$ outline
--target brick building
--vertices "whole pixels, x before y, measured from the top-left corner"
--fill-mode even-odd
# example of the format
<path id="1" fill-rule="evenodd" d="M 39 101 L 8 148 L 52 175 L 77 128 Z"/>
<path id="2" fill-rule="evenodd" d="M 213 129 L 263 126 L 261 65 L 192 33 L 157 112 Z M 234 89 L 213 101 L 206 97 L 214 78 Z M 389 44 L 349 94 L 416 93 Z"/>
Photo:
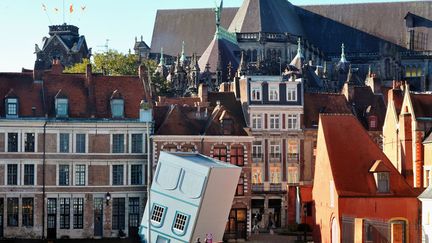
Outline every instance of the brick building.
<path id="1" fill-rule="evenodd" d="M 314 231 L 314 242 L 419 242 L 420 236 L 420 228 L 418 224 L 420 222 L 418 194 L 405 180 L 356 119 L 353 115 L 320 115 L 318 135 L 318 147 L 313 192 L 315 224 Z"/>
<path id="2" fill-rule="evenodd" d="M 104 76 L 92 73 L 89 65 L 85 74 L 63 74 L 60 62 L 55 61 L 52 66 L 52 70 L 36 75 L 31 72 L 0 74 L 0 96 L 4 97 L 0 109 L 0 238 L 85 238 L 118 237 L 120 229 L 127 235 L 134 235 L 137 231 L 145 203 L 145 174 L 146 154 L 145 145 L 148 124 L 140 121 L 141 100 L 147 100 L 145 89 L 145 69 L 140 67 L 140 76 Z"/>
<path id="3" fill-rule="evenodd" d="M 234 93 L 230 92 L 216 93 L 207 91 L 207 86 L 200 84 L 197 97 L 170 98 L 160 97 L 154 108 L 155 114 L 155 134 L 153 138 L 154 156 L 156 162 L 160 151 L 173 151 L 196 152 L 242 167 L 242 171 L 229 217 L 225 233 L 225 239 L 246 239 L 251 231 L 251 163 L 252 137 L 244 119 L 240 102 L 236 100 Z"/>

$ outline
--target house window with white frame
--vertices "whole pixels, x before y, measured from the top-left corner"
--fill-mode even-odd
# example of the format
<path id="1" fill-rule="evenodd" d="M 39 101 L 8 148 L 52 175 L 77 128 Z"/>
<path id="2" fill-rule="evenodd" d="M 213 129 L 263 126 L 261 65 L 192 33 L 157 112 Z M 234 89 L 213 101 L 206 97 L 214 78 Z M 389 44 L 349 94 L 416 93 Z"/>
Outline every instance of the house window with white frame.
<path id="1" fill-rule="evenodd" d="M 130 175 L 131 181 L 131 185 L 142 185 L 143 183 L 143 166 L 140 164 L 133 164 L 135 165 L 131 165 L 131 177 Z"/>
<path id="2" fill-rule="evenodd" d="M 279 85 L 269 85 L 269 101 L 279 101 Z"/>
<path id="3" fill-rule="evenodd" d="M 388 193 L 390 188 L 389 187 L 389 172 L 379 172 L 377 173 L 376 174 L 377 186 L 378 192 L 383 193 Z"/>
<path id="4" fill-rule="evenodd" d="M 75 143 L 76 147 L 75 149 L 76 153 L 86 153 L 86 134 L 76 134 L 76 139 Z"/>
<path id="5" fill-rule="evenodd" d="M 69 153 L 69 135 L 68 133 L 60 133 L 59 136 L 59 152 L 62 153 Z"/>
<path id="6" fill-rule="evenodd" d="M 254 141 L 252 147 L 252 157 L 255 158 L 262 158 L 262 141 Z"/>
<path id="7" fill-rule="evenodd" d="M 271 141 L 270 144 L 270 158 L 280 158 L 280 142 L 276 141 Z"/>
<path id="8" fill-rule="evenodd" d="M 153 207 L 151 213 L 151 220 L 152 224 L 154 224 L 158 226 L 162 224 L 164 219 L 166 208 L 160 205 L 154 204 L 153 203 Z"/>
<path id="9" fill-rule="evenodd" d="M 262 99 L 262 90 L 261 85 L 256 85 L 255 87 L 255 85 L 251 87 L 251 101 L 261 101 Z"/>
<path id="10" fill-rule="evenodd" d="M 124 141 L 125 135 L 123 134 L 113 134 L 112 137 L 112 153 L 123 153 L 125 152 L 125 148 Z"/>
<path id="11" fill-rule="evenodd" d="M 175 218 L 173 226 L 173 230 L 176 234 L 180 235 L 184 234 L 186 230 L 186 226 L 188 222 L 189 216 L 185 214 L 178 212 L 177 212 L 175 216 Z"/>
<path id="12" fill-rule="evenodd" d="M 59 179 L 59 183 L 57 183 L 61 186 L 68 186 L 69 184 L 69 165 L 59 165 L 59 173 L 58 171 Z"/>
<path id="13" fill-rule="evenodd" d="M 18 116 L 18 99 L 16 98 L 7 98 L 5 102 L 6 106 L 6 118 L 17 118 Z"/>
<path id="14" fill-rule="evenodd" d="M 85 165 L 79 164 L 81 165 L 75 165 L 75 185 L 78 186 L 85 186 L 86 184 L 86 165 Z"/>
<path id="15" fill-rule="evenodd" d="M 68 99 L 66 98 L 56 98 L 55 102 L 56 114 L 57 117 L 68 117 Z"/>
<path id="16" fill-rule="evenodd" d="M 35 152 L 35 133 L 25 133 L 24 136 L 24 151 L 27 152 Z"/>
<path id="17" fill-rule="evenodd" d="M 143 153 L 143 134 L 132 134 L 131 137 L 131 153 Z"/>
<path id="18" fill-rule="evenodd" d="M 293 160 L 297 160 L 298 158 L 299 153 L 298 152 L 298 142 L 295 140 L 289 140 L 288 143 L 288 159 Z"/>
<path id="19" fill-rule="evenodd" d="M 7 185 L 18 185 L 18 165 L 16 164 L 8 164 L 7 167 Z"/>
<path id="20" fill-rule="evenodd" d="M 298 129 L 298 115 L 296 114 L 288 114 L 287 117 L 287 121 L 288 125 L 287 128 L 293 130 Z"/>
<path id="21" fill-rule="evenodd" d="M 269 123 L 270 125 L 270 129 L 280 129 L 280 114 L 270 114 L 269 117 L 270 122 Z"/>
<path id="22" fill-rule="evenodd" d="M 297 101 L 297 88 L 295 87 L 287 87 L 287 101 Z"/>
<path id="23" fill-rule="evenodd" d="M 8 133 L 8 152 L 18 152 L 19 142 L 19 137 L 18 133 L 14 132 L 10 133 Z"/>
<path id="24" fill-rule="evenodd" d="M 124 183 L 124 166 L 122 165 L 112 165 L 112 185 L 123 185 Z"/>
<path id="25" fill-rule="evenodd" d="M 252 129 L 262 129 L 262 114 L 252 114 Z"/>
<path id="26" fill-rule="evenodd" d="M 24 167 L 24 185 L 34 185 L 35 183 L 35 166 L 32 164 L 25 164 Z"/>

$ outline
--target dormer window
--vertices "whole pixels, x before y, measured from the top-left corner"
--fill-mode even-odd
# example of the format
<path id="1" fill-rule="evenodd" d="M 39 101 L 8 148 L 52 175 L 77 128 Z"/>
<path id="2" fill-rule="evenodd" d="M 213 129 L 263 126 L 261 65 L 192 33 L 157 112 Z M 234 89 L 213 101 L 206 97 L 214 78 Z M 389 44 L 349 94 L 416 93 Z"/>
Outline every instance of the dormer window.
<path id="1" fill-rule="evenodd" d="M 375 116 L 370 116 L 369 119 L 369 128 L 372 129 L 376 129 L 377 127 L 377 117 Z"/>
<path id="2" fill-rule="evenodd" d="M 251 87 L 251 101 L 261 101 L 262 97 L 261 96 L 261 86 L 260 84 L 258 85 L 256 84 Z"/>
<path id="3" fill-rule="evenodd" d="M 124 116 L 124 100 L 122 99 L 115 99 L 111 100 L 111 106 L 112 118 L 123 118 Z"/>
<path id="4" fill-rule="evenodd" d="M 55 102 L 56 114 L 57 117 L 68 117 L 68 99 L 66 98 L 56 98 Z"/>
<path id="5" fill-rule="evenodd" d="M 18 117 L 18 99 L 16 98 L 7 98 L 5 101 L 6 113 L 6 117 L 9 118 L 14 118 Z"/>
<path id="6" fill-rule="evenodd" d="M 377 172 L 379 173 L 375 173 L 376 181 L 377 185 L 377 189 L 379 193 L 389 193 L 389 172 Z"/>
<path id="7" fill-rule="evenodd" d="M 270 85 L 269 88 L 269 101 L 279 101 L 279 86 L 277 85 Z"/>

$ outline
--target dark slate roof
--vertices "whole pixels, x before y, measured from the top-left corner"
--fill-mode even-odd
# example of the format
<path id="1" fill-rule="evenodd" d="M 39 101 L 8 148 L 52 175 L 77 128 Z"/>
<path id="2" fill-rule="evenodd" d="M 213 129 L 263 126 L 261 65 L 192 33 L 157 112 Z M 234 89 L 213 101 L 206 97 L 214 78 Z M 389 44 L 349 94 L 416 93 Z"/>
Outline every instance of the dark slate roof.
<path id="1" fill-rule="evenodd" d="M 299 36 L 303 36 L 303 30 L 301 22 L 296 13 L 292 4 L 285 0 L 244 0 L 242 5 L 239 9 L 228 30 L 232 32 L 251 33 L 263 32 L 272 33 L 288 33 Z"/>
<path id="2" fill-rule="evenodd" d="M 367 130 L 372 130 L 369 126 L 368 118 L 371 116 L 376 116 L 377 120 L 377 128 L 373 130 L 380 131 L 384 123 L 386 111 L 387 108 L 384 101 L 384 96 L 380 94 L 374 94 L 369 86 L 355 86 L 354 89 L 354 93 L 351 105 L 358 119 L 363 125 Z"/>
<path id="3" fill-rule="evenodd" d="M 185 52 L 187 56 L 192 56 L 193 53 L 197 53 L 199 57 L 205 50 L 213 38 L 216 29 L 215 20 L 215 12 L 211 9 L 179 9 L 175 10 L 158 10 L 156 16 L 151 45 L 151 53 L 159 53 L 162 47 L 164 49 L 164 53 L 168 55 L 175 56 L 181 52 L 182 41 L 185 41 Z M 222 12 L 221 23 L 222 27 L 227 28 L 236 14 L 237 8 L 224 8 Z"/>
<path id="4" fill-rule="evenodd" d="M 304 21 L 308 20 L 301 17 L 304 27 L 309 26 L 308 30 L 318 32 L 322 34 L 333 34 L 329 25 L 337 26 L 334 22 L 342 23 L 348 28 L 353 28 L 388 41 L 401 46 L 405 46 L 406 40 L 405 16 L 409 12 L 427 21 L 417 21 L 416 25 L 420 27 L 423 25 L 429 26 L 429 36 L 432 35 L 431 21 L 432 19 L 432 5 L 430 1 L 408 1 L 406 2 L 368 3 L 328 5 L 302 6 L 300 8 L 310 13 L 314 13 L 326 17 L 321 19 L 327 19 L 326 23 L 317 23 L 319 26 L 313 25 L 311 27 L 309 22 Z M 432 50 L 432 42 L 429 41 L 429 50 Z M 349 39 L 350 32 L 343 34 Z M 352 45 L 355 43 L 345 42 L 347 44 Z M 321 27 L 327 27 L 323 31 Z M 348 52 L 351 52 L 348 47 Z M 316 20 L 320 19 L 315 17 Z"/>
<path id="5" fill-rule="evenodd" d="M 417 197 L 416 193 L 393 165 L 383 152 L 375 143 L 364 128 L 360 124 L 353 115 L 328 115 L 324 114 L 320 116 L 318 144 L 323 140 L 326 150 L 332 174 L 337 192 L 339 196 L 356 197 L 372 197 L 381 196 L 396 197 L 400 196 Z M 381 160 L 382 166 L 387 167 L 389 172 L 390 180 L 389 179 L 390 193 L 385 195 L 377 191 L 373 173 L 370 172 L 377 160 Z M 318 157 L 321 156 L 322 148 L 318 150 Z"/>
<path id="6" fill-rule="evenodd" d="M 416 118 L 421 118 L 419 117 L 428 118 L 432 118 L 432 94 L 416 93 L 411 93 L 411 100 L 414 111 Z"/>
<path id="7" fill-rule="evenodd" d="M 202 55 L 198 62 L 200 70 L 205 70 L 207 64 L 211 65 L 210 66 L 210 71 L 214 73 L 216 72 L 219 60 L 220 58 L 220 63 L 222 70 L 222 77 L 224 81 L 228 76 L 228 72 L 227 67 L 230 62 L 232 66 L 232 75 L 235 73 L 239 65 L 239 59 L 237 55 L 240 53 L 240 49 L 237 44 L 223 38 L 214 38 L 209 45 Z"/>

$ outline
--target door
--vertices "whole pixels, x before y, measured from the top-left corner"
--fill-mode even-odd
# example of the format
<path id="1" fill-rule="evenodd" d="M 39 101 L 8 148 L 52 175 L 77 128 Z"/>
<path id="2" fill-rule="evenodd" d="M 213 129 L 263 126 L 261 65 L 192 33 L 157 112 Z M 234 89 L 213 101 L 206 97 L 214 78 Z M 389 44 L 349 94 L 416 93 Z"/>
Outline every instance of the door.
<path id="1" fill-rule="evenodd" d="M 129 234 L 128 234 L 130 238 L 138 239 L 139 237 L 138 233 L 140 221 L 140 202 L 138 197 L 133 197 L 135 198 L 129 198 L 129 222 L 128 226 Z"/>
<path id="2" fill-rule="evenodd" d="M 4 212 L 4 199 L 2 198 L 0 198 L 0 239 L 3 238 L 3 228 Z"/>
<path id="3" fill-rule="evenodd" d="M 94 236 L 97 237 L 102 237 L 103 235 L 103 205 L 104 199 L 102 198 L 95 198 L 94 201 Z"/>
<path id="4" fill-rule="evenodd" d="M 405 243 L 405 222 L 403 221 L 396 221 L 391 223 L 392 229 L 392 243 Z"/>
<path id="5" fill-rule="evenodd" d="M 47 201 L 47 238 L 50 239 L 56 239 L 57 217 L 56 213 L 57 211 L 57 199 L 55 198 L 48 198 Z"/>
<path id="6" fill-rule="evenodd" d="M 245 239 L 247 234 L 247 228 L 246 230 L 247 223 L 246 219 L 247 211 L 246 209 L 231 209 L 228 221 L 226 227 L 224 238 L 228 240 L 229 239 Z"/>

